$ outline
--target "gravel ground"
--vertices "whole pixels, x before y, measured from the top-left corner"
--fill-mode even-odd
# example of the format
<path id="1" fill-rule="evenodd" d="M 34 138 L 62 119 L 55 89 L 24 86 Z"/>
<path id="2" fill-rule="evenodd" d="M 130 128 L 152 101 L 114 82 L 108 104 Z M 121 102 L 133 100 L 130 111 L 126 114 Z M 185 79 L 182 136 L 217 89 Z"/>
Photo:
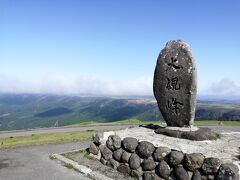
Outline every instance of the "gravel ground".
<path id="1" fill-rule="evenodd" d="M 220 132 L 240 132 L 240 126 L 229 126 L 215 125 L 198 125 L 196 126 L 203 127 L 208 127 L 215 131 Z"/>

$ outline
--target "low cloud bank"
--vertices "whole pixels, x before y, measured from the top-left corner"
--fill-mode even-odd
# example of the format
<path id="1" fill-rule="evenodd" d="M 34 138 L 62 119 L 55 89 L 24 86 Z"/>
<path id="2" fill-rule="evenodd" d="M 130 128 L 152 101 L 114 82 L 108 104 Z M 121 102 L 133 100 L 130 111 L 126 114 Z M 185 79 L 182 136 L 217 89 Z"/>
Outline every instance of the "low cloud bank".
<path id="1" fill-rule="evenodd" d="M 152 95 L 152 77 L 138 77 L 140 78 L 118 81 L 96 79 L 98 78 L 81 77 L 74 79 L 63 77 L 46 77 L 38 79 L 32 80 L 25 80 L 12 76 L 0 75 L 0 92 L 15 93 L 37 93 L 60 94 L 72 94 L 107 95 Z"/>
<path id="2" fill-rule="evenodd" d="M 0 74 L 0 92 L 5 93 L 36 93 L 59 94 L 64 94 L 68 95 L 73 94 L 82 95 L 80 94 L 93 95 L 129 95 L 127 96 L 136 95 L 153 95 L 153 88 L 152 90 L 153 78 L 150 76 L 140 77 L 138 78 L 118 81 L 108 80 L 104 80 L 97 78 L 84 77 L 72 78 L 68 78 L 64 76 L 48 76 L 32 80 L 28 80 L 11 75 Z M 213 83 L 206 89 L 198 93 L 198 95 L 207 95 L 219 97 L 240 97 L 240 86 L 230 79 L 225 78 L 219 81 L 220 82 Z"/>
<path id="3" fill-rule="evenodd" d="M 219 96 L 226 97 L 235 97 L 240 96 L 240 86 L 237 84 L 232 80 L 228 78 L 226 78 L 214 83 L 212 83 L 209 88 L 206 89 L 203 93 L 203 94 L 207 94 Z"/>

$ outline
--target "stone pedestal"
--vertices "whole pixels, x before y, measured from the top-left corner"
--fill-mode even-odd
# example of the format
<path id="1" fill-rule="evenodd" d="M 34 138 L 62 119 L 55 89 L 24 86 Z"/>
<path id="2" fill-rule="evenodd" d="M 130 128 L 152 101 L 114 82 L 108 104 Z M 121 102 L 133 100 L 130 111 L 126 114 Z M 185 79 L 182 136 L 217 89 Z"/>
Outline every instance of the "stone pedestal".
<path id="1" fill-rule="evenodd" d="M 204 127 L 198 128 L 196 127 L 192 128 L 180 128 L 176 127 L 172 128 L 164 127 L 159 127 L 159 128 L 154 131 L 154 132 L 158 134 L 162 134 L 167 136 L 179 138 L 192 140 L 197 141 L 210 140 L 214 140 L 218 138 L 218 134 L 213 131 L 209 128 Z"/>

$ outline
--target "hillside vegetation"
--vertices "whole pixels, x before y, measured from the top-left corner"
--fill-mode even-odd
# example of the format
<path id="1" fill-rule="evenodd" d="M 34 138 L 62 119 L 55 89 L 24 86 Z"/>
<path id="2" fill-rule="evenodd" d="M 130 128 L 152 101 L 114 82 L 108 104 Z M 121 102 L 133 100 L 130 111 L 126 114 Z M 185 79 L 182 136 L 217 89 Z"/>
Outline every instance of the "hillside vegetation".
<path id="1" fill-rule="evenodd" d="M 143 121 L 150 121 L 163 120 L 160 112 L 159 111 L 155 100 L 150 98 L 146 99 L 128 99 L 101 97 L 89 97 L 67 96 L 45 95 L 17 94 L 0 94 L 0 130 L 8 130 L 47 127 L 62 126 L 92 121 L 95 122 L 111 122 L 129 119 L 135 119 Z M 240 104 L 201 101 L 197 103 L 196 120 L 220 120 L 229 121 L 233 120 L 237 121 L 240 120 Z"/>

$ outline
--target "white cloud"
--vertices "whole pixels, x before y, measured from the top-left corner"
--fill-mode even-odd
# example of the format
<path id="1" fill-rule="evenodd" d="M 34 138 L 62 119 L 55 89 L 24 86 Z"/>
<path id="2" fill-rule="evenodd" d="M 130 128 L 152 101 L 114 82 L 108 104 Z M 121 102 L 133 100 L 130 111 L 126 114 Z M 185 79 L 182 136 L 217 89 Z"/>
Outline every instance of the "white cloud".
<path id="1" fill-rule="evenodd" d="M 38 93 L 61 94 L 72 94 L 107 95 L 152 95 L 153 93 L 152 87 L 153 81 L 153 77 L 149 76 L 141 77 L 133 79 L 123 80 L 119 81 L 109 80 L 104 80 L 99 78 L 93 77 L 80 77 L 76 78 L 59 75 L 47 75 L 43 77 L 39 78 L 28 78 L 28 80 L 25 78 L 19 78 L 21 77 L 12 75 L 0 74 L 0 92 L 21 93 Z M 231 97 L 240 96 L 240 86 L 236 84 L 233 80 L 225 78 L 216 83 L 212 83 L 208 89 L 198 92 L 198 94 L 203 95 L 212 95 L 224 97 Z"/>
<path id="2" fill-rule="evenodd" d="M 203 90 L 203 94 L 207 94 L 223 96 L 227 96 L 231 97 L 236 96 L 240 96 L 240 86 L 233 81 L 233 80 L 226 78 L 214 83 L 212 83 L 210 87 L 204 91 Z"/>
<path id="3" fill-rule="evenodd" d="M 69 78 L 62 76 L 48 76 L 34 79 L 34 80 L 20 78 L 16 76 L 12 75 L 8 75 L 0 74 L 0 92 L 23 93 L 39 93 L 62 94 L 82 94 L 105 95 L 152 95 L 152 83 L 153 77 L 141 77 L 134 79 L 125 80 L 119 81 L 108 80 L 104 80 L 96 78 L 84 77 L 73 78 Z"/>

